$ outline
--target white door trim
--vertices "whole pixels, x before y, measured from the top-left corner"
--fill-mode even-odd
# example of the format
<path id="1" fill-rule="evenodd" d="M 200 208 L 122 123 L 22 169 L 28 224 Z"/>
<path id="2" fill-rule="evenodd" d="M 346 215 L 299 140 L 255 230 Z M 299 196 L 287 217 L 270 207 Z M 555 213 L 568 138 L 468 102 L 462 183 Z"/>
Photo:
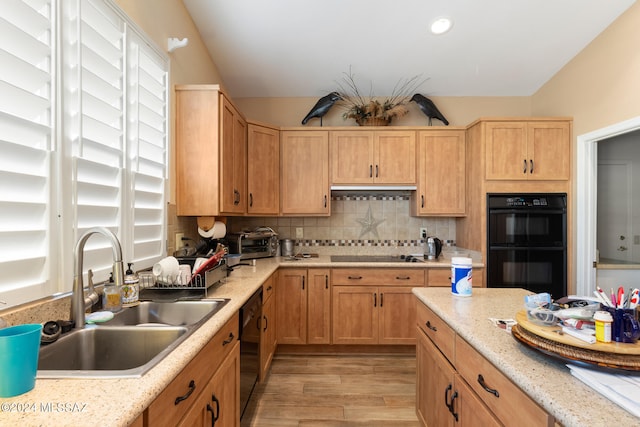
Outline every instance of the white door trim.
<path id="1" fill-rule="evenodd" d="M 577 163 L 576 222 L 575 232 L 576 238 L 576 294 L 584 296 L 592 295 L 596 285 L 596 270 L 593 266 L 596 256 L 597 170 L 597 145 L 598 141 L 634 131 L 640 129 L 640 116 L 633 118 L 577 137 Z"/>

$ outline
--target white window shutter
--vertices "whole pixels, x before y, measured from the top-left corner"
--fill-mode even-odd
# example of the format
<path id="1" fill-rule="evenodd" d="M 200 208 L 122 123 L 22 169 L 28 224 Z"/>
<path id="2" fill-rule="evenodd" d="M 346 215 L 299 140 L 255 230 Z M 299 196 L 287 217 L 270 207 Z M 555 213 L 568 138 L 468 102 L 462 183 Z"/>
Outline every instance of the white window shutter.
<path id="1" fill-rule="evenodd" d="M 49 259 L 52 248 L 51 221 L 53 205 L 52 195 L 52 162 L 55 90 L 53 79 L 53 54 L 55 47 L 54 11 L 50 0 L 26 1 L 11 0 L 3 3 L 0 11 L 0 117 L 0 215 L 0 299 L 10 304 L 54 293 L 56 273 Z"/>

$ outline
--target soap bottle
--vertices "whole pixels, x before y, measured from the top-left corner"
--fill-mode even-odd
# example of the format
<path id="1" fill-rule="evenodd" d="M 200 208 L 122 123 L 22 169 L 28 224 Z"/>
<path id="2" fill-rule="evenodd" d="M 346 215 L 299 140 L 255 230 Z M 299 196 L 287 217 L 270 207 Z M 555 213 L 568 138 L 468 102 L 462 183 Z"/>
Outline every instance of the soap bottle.
<path id="1" fill-rule="evenodd" d="M 122 296 L 121 289 L 115 283 L 113 279 L 113 274 L 112 272 L 109 281 L 104 285 L 103 294 L 103 309 L 114 312 L 120 311 L 122 308 Z"/>
<path id="2" fill-rule="evenodd" d="M 128 262 L 128 268 L 125 273 L 124 284 L 122 288 L 122 301 L 123 307 L 130 307 L 138 304 L 139 294 L 139 279 L 136 273 L 134 273 L 131 267 L 133 264 Z"/>

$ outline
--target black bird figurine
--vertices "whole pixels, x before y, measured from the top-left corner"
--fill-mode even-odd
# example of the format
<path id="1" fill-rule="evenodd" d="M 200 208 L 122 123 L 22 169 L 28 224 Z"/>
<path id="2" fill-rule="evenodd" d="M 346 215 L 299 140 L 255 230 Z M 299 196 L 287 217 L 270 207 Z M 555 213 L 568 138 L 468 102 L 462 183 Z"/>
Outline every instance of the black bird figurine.
<path id="1" fill-rule="evenodd" d="M 322 127 L 322 118 L 329 110 L 334 104 L 338 100 L 343 99 L 338 92 L 332 92 L 327 95 L 319 99 L 315 105 L 305 117 L 302 121 L 302 124 L 305 125 L 311 118 L 318 117 L 320 118 L 320 124 Z"/>
<path id="2" fill-rule="evenodd" d="M 449 123 L 446 119 L 431 100 L 420 94 L 416 93 L 410 100 L 415 102 L 423 113 L 429 118 L 428 123 L 431 127 L 433 118 L 440 120 L 445 125 L 449 125 Z"/>

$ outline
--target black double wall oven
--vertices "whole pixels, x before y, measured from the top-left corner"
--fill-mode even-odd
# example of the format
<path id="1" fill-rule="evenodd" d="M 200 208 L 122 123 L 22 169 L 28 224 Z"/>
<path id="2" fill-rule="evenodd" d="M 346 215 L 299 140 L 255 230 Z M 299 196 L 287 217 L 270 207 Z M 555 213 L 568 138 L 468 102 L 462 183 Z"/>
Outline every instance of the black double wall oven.
<path id="1" fill-rule="evenodd" d="M 550 193 L 548 194 L 487 194 L 487 286 L 495 288 L 524 288 L 536 293 L 547 292 L 555 299 L 567 295 L 567 197 L 565 193 Z"/>

